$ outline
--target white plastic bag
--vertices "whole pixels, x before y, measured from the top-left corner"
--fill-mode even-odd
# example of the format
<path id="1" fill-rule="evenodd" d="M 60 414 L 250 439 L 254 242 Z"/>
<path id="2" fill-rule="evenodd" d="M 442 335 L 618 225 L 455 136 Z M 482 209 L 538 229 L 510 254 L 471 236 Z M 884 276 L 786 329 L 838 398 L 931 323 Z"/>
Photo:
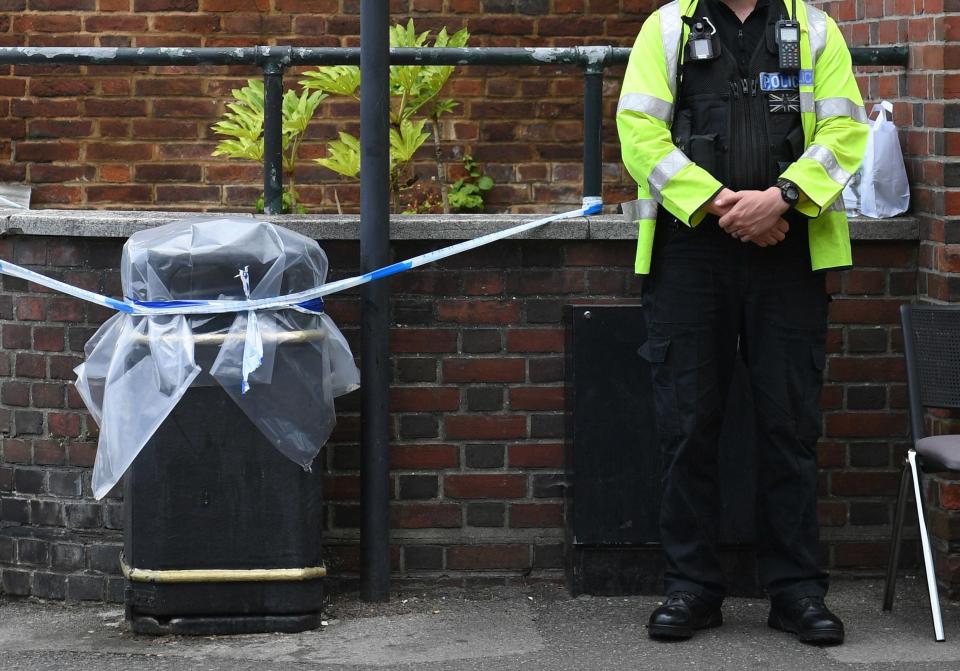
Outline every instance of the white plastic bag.
<path id="1" fill-rule="evenodd" d="M 871 118 L 877 113 L 877 118 L 872 121 L 859 182 L 859 212 L 865 216 L 875 218 L 893 217 L 906 211 L 909 207 L 910 195 L 905 167 L 896 127 L 892 120 L 893 105 L 887 101 L 882 101 L 873 107 Z"/>

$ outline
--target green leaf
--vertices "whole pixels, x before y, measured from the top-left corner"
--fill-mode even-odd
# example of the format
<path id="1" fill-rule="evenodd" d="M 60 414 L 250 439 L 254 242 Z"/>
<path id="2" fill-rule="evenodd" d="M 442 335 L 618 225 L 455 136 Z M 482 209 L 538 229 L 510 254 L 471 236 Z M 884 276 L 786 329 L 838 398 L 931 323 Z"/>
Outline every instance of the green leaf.
<path id="1" fill-rule="evenodd" d="M 295 136 L 305 132 L 320 103 L 329 96 L 319 90 L 313 93 L 305 91 L 299 96 L 291 90 L 286 92 L 283 99 L 283 134 L 291 136 Z"/>
<path id="2" fill-rule="evenodd" d="M 356 177 L 360 170 L 360 149 L 359 140 L 348 133 L 339 132 L 340 140 L 331 141 L 327 146 L 327 157 L 316 159 L 317 163 L 335 172 L 348 177 Z"/>
<path id="3" fill-rule="evenodd" d="M 479 190 L 484 191 L 488 191 L 493 187 L 494 183 L 493 179 L 490 177 L 485 175 L 478 178 L 476 184 Z"/>
<path id="4" fill-rule="evenodd" d="M 390 129 L 391 158 L 396 162 L 403 163 L 409 162 L 417 151 L 429 137 L 429 133 L 423 132 L 423 128 L 426 123 L 426 118 L 415 122 L 404 120 L 400 123 L 399 131 L 395 128 Z"/>
<path id="5" fill-rule="evenodd" d="M 337 66 L 325 66 L 312 71 L 308 71 L 303 74 L 305 78 L 299 82 L 306 89 L 314 89 L 334 94 L 357 97 L 357 90 L 360 85 L 360 68 L 356 66 L 339 65 Z"/>

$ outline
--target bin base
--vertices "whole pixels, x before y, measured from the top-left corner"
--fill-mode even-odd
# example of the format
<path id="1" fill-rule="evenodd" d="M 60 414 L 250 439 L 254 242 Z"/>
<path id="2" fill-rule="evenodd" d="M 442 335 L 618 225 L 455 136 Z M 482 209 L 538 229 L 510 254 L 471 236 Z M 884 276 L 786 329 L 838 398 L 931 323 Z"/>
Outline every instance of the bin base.
<path id="1" fill-rule="evenodd" d="M 125 592 L 126 617 L 134 632 L 155 635 L 218 635 L 275 632 L 293 633 L 319 628 L 325 599 L 325 578 L 301 581 L 275 581 L 202 583 L 149 583 L 128 581 Z"/>
<path id="2" fill-rule="evenodd" d="M 298 633 L 320 628 L 322 618 L 320 612 L 296 615 L 230 616 L 213 617 L 209 616 L 159 618 L 152 616 L 129 613 L 127 618 L 134 633 L 159 636 L 168 635 L 202 636 L 270 633 Z"/>

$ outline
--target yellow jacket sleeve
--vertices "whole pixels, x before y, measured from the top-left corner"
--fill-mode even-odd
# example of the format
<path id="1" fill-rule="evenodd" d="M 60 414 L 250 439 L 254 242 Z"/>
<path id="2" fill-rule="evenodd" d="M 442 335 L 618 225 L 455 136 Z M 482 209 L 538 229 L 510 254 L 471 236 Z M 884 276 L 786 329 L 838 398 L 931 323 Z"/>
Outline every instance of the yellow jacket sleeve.
<path id="1" fill-rule="evenodd" d="M 680 221 L 692 226 L 697 225 L 705 214 L 703 207 L 723 186 L 709 173 L 691 161 L 673 142 L 669 126 L 672 121 L 674 98 L 663 46 L 660 11 L 656 11 L 645 21 L 637 38 L 627 66 L 616 117 L 624 165 L 640 187 L 641 196 L 648 192 Z"/>
<path id="2" fill-rule="evenodd" d="M 851 177 L 859 168 L 865 151 L 868 132 L 867 118 L 863 108 L 863 101 L 853 73 L 850 53 L 835 22 L 827 16 L 827 31 L 824 49 L 815 63 L 813 94 L 816 120 L 813 136 L 803 155 L 783 172 L 781 177 L 794 182 L 807 197 L 796 208 L 807 216 L 817 217 L 836 200 Z"/>

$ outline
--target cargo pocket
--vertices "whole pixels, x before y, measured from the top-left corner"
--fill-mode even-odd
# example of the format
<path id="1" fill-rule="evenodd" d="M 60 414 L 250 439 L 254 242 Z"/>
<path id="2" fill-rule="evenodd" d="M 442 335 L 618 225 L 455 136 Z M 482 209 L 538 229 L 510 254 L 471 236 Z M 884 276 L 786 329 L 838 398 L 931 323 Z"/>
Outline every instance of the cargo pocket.
<path id="1" fill-rule="evenodd" d="M 650 364 L 653 396 L 658 434 L 662 437 L 673 436 L 679 434 L 679 409 L 674 375 L 667 360 L 667 356 L 670 348 L 671 340 L 669 336 L 651 336 L 639 349 L 640 356 Z"/>
<path id="2" fill-rule="evenodd" d="M 808 374 L 805 378 L 804 400 L 801 417 L 798 417 L 798 435 L 804 442 L 810 441 L 811 445 L 817 441 L 822 433 L 821 393 L 822 394 L 823 373 L 826 363 L 826 351 L 825 344 L 817 342 L 810 346 L 810 356 L 807 367 Z"/>

